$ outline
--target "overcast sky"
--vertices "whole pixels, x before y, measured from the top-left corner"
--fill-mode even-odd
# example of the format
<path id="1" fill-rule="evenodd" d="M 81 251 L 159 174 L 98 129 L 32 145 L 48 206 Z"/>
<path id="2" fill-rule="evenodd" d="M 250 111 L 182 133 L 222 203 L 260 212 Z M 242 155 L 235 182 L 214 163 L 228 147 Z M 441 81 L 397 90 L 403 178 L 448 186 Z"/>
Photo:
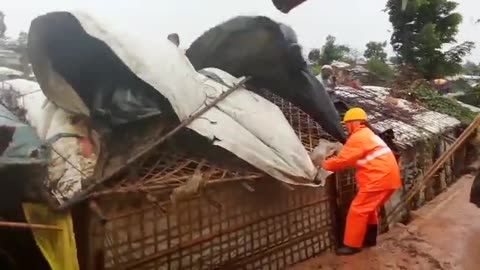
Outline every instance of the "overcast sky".
<path id="1" fill-rule="evenodd" d="M 383 12 L 386 0 L 309 0 L 286 15 L 276 10 L 270 0 L 143 0 L 139 1 L 129 0 L 2 0 L 0 8 L 6 15 L 7 35 L 16 37 L 20 31 L 27 31 L 31 20 L 37 16 L 50 11 L 71 10 L 77 9 L 90 11 L 101 15 L 118 24 L 138 23 L 141 27 L 138 31 L 144 31 L 148 34 L 155 33 L 163 37 L 172 32 L 178 32 L 181 38 L 181 47 L 187 47 L 197 37 L 209 28 L 227 19 L 237 15 L 264 15 L 292 26 L 297 33 L 301 43 L 307 51 L 313 48 L 322 46 L 328 34 L 336 36 L 339 43 L 345 43 L 363 52 L 365 45 L 368 41 L 380 41 L 389 40 L 391 27 L 386 13 Z M 480 63 L 480 24 L 475 24 L 476 20 L 480 18 L 480 0 L 456 0 L 460 3 L 458 11 L 465 17 L 458 36 L 458 42 L 469 40 L 476 42 L 478 47 L 468 58 Z"/>

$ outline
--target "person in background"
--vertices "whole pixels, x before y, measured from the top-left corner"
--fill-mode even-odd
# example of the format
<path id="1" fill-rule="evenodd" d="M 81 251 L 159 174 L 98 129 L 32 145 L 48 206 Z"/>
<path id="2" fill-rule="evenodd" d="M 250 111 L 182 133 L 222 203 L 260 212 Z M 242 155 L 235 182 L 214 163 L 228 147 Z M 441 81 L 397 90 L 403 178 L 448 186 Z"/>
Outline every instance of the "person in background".
<path id="1" fill-rule="evenodd" d="M 167 38 L 169 40 L 178 47 L 179 47 L 180 43 L 179 35 L 176 33 L 172 33 L 168 35 Z"/>
<path id="2" fill-rule="evenodd" d="M 334 72 L 333 68 L 329 65 L 323 65 L 321 69 L 321 76 L 322 80 L 321 82 L 326 89 L 328 91 L 332 91 L 336 86 L 336 77 L 334 76 Z"/>
<path id="3" fill-rule="evenodd" d="M 383 140 L 367 127 L 367 114 L 362 108 L 351 108 L 345 113 L 343 121 L 349 133 L 349 137 L 337 156 L 325 160 L 322 165 L 325 170 L 335 172 L 351 167 L 357 168 L 355 177 L 358 185 L 358 192 L 351 204 L 347 217 L 344 240 L 344 246 L 337 250 L 337 255 L 351 255 L 361 251 L 362 247 L 376 246 L 376 242 L 378 226 L 378 216 L 377 209 L 385 204 L 396 190 L 402 186 L 399 167 L 392 151 Z"/>

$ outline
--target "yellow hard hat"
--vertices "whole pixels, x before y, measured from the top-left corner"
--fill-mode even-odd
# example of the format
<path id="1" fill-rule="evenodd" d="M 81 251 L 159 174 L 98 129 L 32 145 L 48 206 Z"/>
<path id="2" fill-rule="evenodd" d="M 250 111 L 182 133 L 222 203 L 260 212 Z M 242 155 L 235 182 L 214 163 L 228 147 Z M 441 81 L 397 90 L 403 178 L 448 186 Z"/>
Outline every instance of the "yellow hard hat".
<path id="1" fill-rule="evenodd" d="M 351 121 L 359 121 L 364 120 L 362 121 L 367 121 L 367 116 L 366 112 L 363 109 L 356 107 L 348 110 L 345 114 L 343 119 L 343 123 L 345 123 Z"/>

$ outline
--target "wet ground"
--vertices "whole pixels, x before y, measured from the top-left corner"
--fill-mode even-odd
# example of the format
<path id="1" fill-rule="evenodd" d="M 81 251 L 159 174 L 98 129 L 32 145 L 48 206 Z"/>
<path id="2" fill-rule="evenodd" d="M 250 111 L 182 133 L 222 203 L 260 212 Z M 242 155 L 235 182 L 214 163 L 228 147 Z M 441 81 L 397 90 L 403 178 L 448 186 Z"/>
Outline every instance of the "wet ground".
<path id="1" fill-rule="evenodd" d="M 315 269 L 330 270 L 381 270 L 385 269 L 420 270 L 438 269 L 453 270 L 475 270 L 480 269 L 480 209 L 468 202 L 470 189 L 473 177 L 465 176 L 443 193 L 413 214 L 414 220 L 408 225 L 398 225 L 387 233 L 379 237 L 380 242 L 377 247 L 366 249 L 357 255 L 349 257 L 337 257 L 332 254 L 326 254 L 290 268 L 290 270 L 311 270 Z"/>

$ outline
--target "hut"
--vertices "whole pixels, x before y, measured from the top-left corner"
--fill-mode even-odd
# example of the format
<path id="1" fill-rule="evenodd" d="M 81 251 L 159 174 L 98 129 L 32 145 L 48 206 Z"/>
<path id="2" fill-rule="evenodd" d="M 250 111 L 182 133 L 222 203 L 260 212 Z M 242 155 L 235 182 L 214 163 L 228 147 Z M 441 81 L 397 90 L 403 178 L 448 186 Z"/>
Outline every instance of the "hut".
<path id="1" fill-rule="evenodd" d="M 101 173 L 113 176 L 89 184 L 84 193 L 59 207 L 71 210 L 80 269 L 282 269 L 335 248 L 341 242 L 346 214 L 355 192 L 355 182 L 350 171 L 333 175 L 324 188 L 289 186 L 277 181 L 242 162 L 230 160 L 228 155 L 212 156 L 204 149 L 194 149 L 197 142 L 186 142 L 181 133 L 152 150 L 141 162 L 129 163 L 119 174 Z M 372 125 L 378 132 L 393 129 L 396 142 L 400 149 L 400 159 L 404 180 L 404 186 L 386 208 L 386 213 L 415 185 L 434 160 L 456 137 L 460 124 L 456 119 L 430 111 L 408 101 L 388 98 L 388 88 L 366 87 L 363 91 L 341 86 L 332 94 L 341 113 L 350 106 L 361 106 L 368 111 Z M 290 103 L 265 90 L 260 94 L 269 99 L 282 110 L 307 150 L 311 151 L 321 139 L 331 139 L 310 117 Z M 422 205 L 454 181 L 455 175 L 465 160 L 463 151 L 450 160 L 437 176 L 438 184 L 426 188 L 404 211 L 404 215 L 387 223 L 406 221 L 408 211 Z M 132 145 L 118 145 L 119 152 L 141 152 L 165 133 L 166 127 L 158 125 L 158 120 L 136 128 L 136 136 L 126 133 L 132 141 Z M 108 163 L 124 164 L 126 159 L 112 153 Z M 192 194 L 184 195 L 186 189 L 197 190 Z"/>
<path id="2" fill-rule="evenodd" d="M 50 226 L 51 230 L 33 229 L 34 237 L 46 259 L 35 257 L 36 269 L 47 269 L 45 265 L 47 260 L 51 263 L 53 256 L 61 257 L 64 261 L 71 260 L 72 249 L 57 248 L 54 256 L 51 248 L 62 242 L 60 236 L 68 233 L 67 239 L 74 237 L 76 244 L 75 252 L 82 269 L 211 269 L 215 268 L 232 269 L 243 267 L 254 269 L 270 268 L 281 269 L 336 247 L 335 181 L 331 181 L 326 188 L 292 187 L 275 180 L 229 155 L 216 151 L 213 157 L 203 148 L 198 149 L 197 141 L 185 141 L 183 136 L 188 135 L 186 131 L 148 152 L 148 158 L 138 162 L 129 163 L 128 158 L 144 151 L 172 128 L 164 121 L 154 118 L 139 125 L 126 127 L 121 138 L 104 159 L 100 156 L 99 163 L 106 162 L 97 173 L 106 178 L 96 177 L 94 182 L 84 181 L 85 189 L 76 196 L 59 206 L 41 173 L 30 175 L 28 183 L 38 189 L 35 195 L 16 202 L 17 216 L 9 221 L 33 223 Z M 331 139 L 308 116 L 290 103 L 263 90 L 262 94 L 281 108 L 306 148 L 311 151 L 317 145 L 320 138 Z M 41 200 L 49 202 L 52 210 L 71 210 L 74 233 L 67 226 L 61 227 L 63 234 L 53 227 L 59 228 L 58 222 L 68 223 L 71 218 L 50 218 L 56 214 L 42 207 L 30 212 L 24 206 L 25 218 L 19 204 Z M 6 82 L 5 94 L 18 88 L 27 93 L 38 93 L 39 84 L 17 78 Z M 17 230 L 14 235 L 24 237 L 30 241 L 28 246 L 35 248 L 28 230 Z M 6 252 L 15 260 L 21 260 L 17 253 L 6 246 Z M 185 189 L 199 190 L 195 194 L 185 197 Z M 120 173 L 110 174 L 110 168 L 124 168 Z M 21 265 L 21 269 L 34 267 Z M 3 234 L 11 239 L 13 234 Z M 22 190 L 31 190 L 22 186 Z M 77 269 L 65 267 L 59 269 Z"/>
<path id="3" fill-rule="evenodd" d="M 283 269 L 287 266 L 315 256 L 336 246 L 336 218 L 335 181 L 331 181 L 325 188 L 317 188 L 286 185 L 244 164 L 235 164 L 203 153 L 188 151 L 181 147 L 184 143 L 180 135 L 155 150 L 145 162 L 130 167 L 122 175 L 108 181 L 89 195 L 88 199 L 73 206 L 77 232 L 79 261 L 83 269 Z M 265 91 L 262 95 L 268 98 L 280 107 L 308 150 L 312 150 L 321 138 L 330 138 L 308 116 L 290 103 Z M 171 194 L 177 194 L 185 187 L 195 186 L 194 179 L 199 176 L 206 178 L 206 182 L 196 195 L 173 201 Z"/>
<path id="4" fill-rule="evenodd" d="M 112 180 L 92 194 L 89 199 L 75 206 L 78 226 L 77 239 L 82 239 L 78 246 L 82 269 L 281 269 L 332 249 L 341 241 L 346 213 L 355 191 L 355 182 L 350 172 L 341 173 L 332 177 L 325 188 L 293 187 L 280 183 L 249 167 L 224 167 L 201 155 L 184 152 L 176 143 L 168 143 L 156 151 L 149 160 L 129 169 L 125 176 Z M 350 88 L 339 88 L 334 92 L 338 102 L 343 102 L 348 106 L 362 106 L 370 113 L 373 126 L 379 131 L 393 129 L 399 147 L 404 186 L 393 198 L 383 214 L 387 213 L 419 180 L 432 163 L 452 142 L 457 134 L 460 124 L 456 119 L 430 111 L 401 99 L 396 104 L 384 99 L 389 95 L 386 88 L 367 87 L 363 92 Z M 311 150 L 321 138 L 329 138 L 309 117 L 289 102 L 265 92 L 267 97 L 281 108 L 307 149 Z M 464 152 L 458 154 L 448 162 L 437 176 L 437 184 L 427 188 L 404 211 L 404 215 L 388 222 L 406 221 L 408 211 L 419 207 L 451 184 L 464 161 Z M 170 194 L 193 179 L 197 173 L 209 178 L 205 186 L 197 195 L 172 203 Z"/>
<path id="5" fill-rule="evenodd" d="M 369 116 L 369 122 L 377 132 L 393 131 L 394 141 L 399 148 L 398 158 L 402 173 L 403 188 L 394 195 L 386 207 L 386 212 L 401 201 L 404 197 L 422 178 L 424 174 L 441 154 L 452 144 L 463 128 L 460 121 L 447 115 L 428 110 L 420 105 L 402 99 L 392 98 L 389 94 L 389 89 L 384 87 L 364 86 L 362 91 L 348 87 L 340 87 L 335 90 L 333 97 L 337 103 L 337 108 L 347 108 L 353 106 L 359 106 L 366 110 Z M 387 221 L 390 225 L 399 222 L 404 222 L 408 217 L 408 212 L 421 206 L 438 194 L 450 185 L 462 171 L 467 157 L 466 147 L 463 147 L 443 166 L 437 175 L 433 185 L 422 188 L 421 192 L 411 200 L 410 204 L 403 211 L 403 215 Z"/>

